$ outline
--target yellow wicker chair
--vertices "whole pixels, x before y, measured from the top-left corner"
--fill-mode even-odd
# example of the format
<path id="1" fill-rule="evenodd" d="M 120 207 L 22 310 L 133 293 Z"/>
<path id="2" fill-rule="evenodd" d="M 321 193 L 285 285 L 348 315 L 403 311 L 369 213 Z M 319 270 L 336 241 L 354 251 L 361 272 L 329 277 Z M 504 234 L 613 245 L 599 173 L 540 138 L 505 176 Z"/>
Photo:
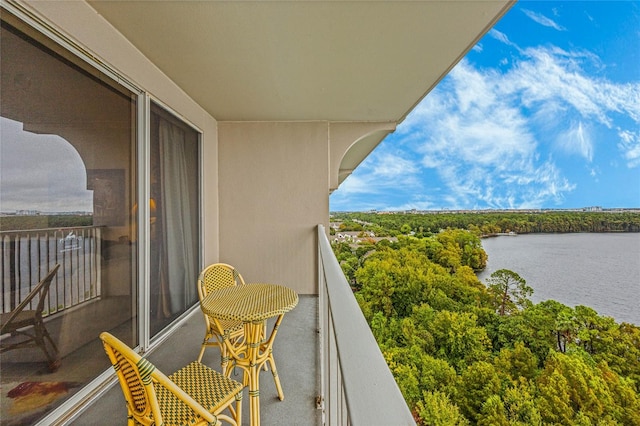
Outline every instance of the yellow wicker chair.
<path id="1" fill-rule="evenodd" d="M 138 424 L 150 425 L 220 425 L 223 420 L 235 426 L 241 426 L 242 396 L 243 385 L 195 361 L 167 377 L 150 362 L 136 353 L 125 344 L 106 331 L 100 334 L 106 352 L 119 379 L 128 410 L 128 422 L 130 426 Z M 228 408 L 231 416 L 221 413 Z"/>
<path id="2" fill-rule="evenodd" d="M 48 367 L 51 372 L 56 371 L 60 365 L 60 361 L 58 355 L 58 348 L 50 336 L 44 324 L 42 315 L 44 310 L 45 300 L 48 294 L 51 283 L 61 264 L 56 264 L 38 284 L 33 289 L 25 299 L 11 312 L 1 314 L 0 319 L 0 335 L 9 334 L 13 336 L 20 336 L 19 342 L 7 341 L 11 343 L 0 343 L 0 353 L 15 349 L 31 347 L 38 347 L 45 355 L 48 361 Z M 38 302 L 35 309 L 27 309 L 31 304 L 36 296 L 38 296 Z M 51 349 L 47 349 L 47 345 L 45 339 L 49 342 Z"/>
<path id="3" fill-rule="evenodd" d="M 220 321 L 223 331 L 219 332 L 212 319 L 207 315 L 203 313 L 205 321 L 206 331 L 198 358 L 196 359 L 200 362 L 207 347 L 216 346 L 220 348 L 221 356 L 221 364 L 223 373 L 228 374 L 227 370 L 229 359 L 227 349 L 223 343 L 223 338 L 228 338 L 234 342 L 241 343 L 244 337 L 244 331 L 242 322 L 238 321 Z M 223 263 L 216 263 L 206 267 L 200 274 L 197 283 L 200 303 L 210 293 L 216 290 L 227 287 L 238 285 L 246 285 L 241 275 L 233 266 Z"/>

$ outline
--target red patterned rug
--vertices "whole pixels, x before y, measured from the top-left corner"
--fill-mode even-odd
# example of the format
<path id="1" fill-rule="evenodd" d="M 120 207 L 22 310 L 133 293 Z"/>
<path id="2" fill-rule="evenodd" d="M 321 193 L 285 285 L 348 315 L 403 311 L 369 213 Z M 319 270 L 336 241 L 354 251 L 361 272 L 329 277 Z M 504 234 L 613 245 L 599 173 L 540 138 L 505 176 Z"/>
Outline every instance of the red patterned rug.
<path id="1" fill-rule="evenodd" d="M 44 415 L 44 412 L 51 410 L 54 403 L 68 394 L 71 389 L 80 386 L 80 383 L 70 382 L 49 382 L 45 381 L 41 382 L 30 381 L 20 383 L 16 385 L 9 384 L 4 388 L 11 389 L 7 392 L 2 390 L 2 411 L 0 423 L 4 426 L 11 426 L 31 424 L 36 420 Z"/>

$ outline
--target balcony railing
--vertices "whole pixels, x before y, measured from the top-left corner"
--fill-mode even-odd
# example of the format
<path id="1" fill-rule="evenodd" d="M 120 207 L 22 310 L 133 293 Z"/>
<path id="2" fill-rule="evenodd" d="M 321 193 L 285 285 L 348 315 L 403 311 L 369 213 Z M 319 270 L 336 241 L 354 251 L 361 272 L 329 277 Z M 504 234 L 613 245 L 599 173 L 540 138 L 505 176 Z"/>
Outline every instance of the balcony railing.
<path id="1" fill-rule="evenodd" d="M 318 225 L 319 258 L 319 297 L 321 393 L 318 403 L 323 411 L 323 424 L 334 425 L 415 425 L 415 421 L 395 381 L 360 309 L 332 250 L 323 225 Z"/>
<path id="2" fill-rule="evenodd" d="M 1 266 L 1 281 L 2 297 L 0 301 L 2 313 L 11 312 L 30 292 L 55 264 L 60 263 L 61 267 L 52 283 L 45 309 L 44 315 L 50 315 L 81 304 L 101 296 L 100 264 L 101 260 L 101 227 L 75 227 L 68 228 L 44 229 L 0 232 L 2 255 L 0 260 Z"/>

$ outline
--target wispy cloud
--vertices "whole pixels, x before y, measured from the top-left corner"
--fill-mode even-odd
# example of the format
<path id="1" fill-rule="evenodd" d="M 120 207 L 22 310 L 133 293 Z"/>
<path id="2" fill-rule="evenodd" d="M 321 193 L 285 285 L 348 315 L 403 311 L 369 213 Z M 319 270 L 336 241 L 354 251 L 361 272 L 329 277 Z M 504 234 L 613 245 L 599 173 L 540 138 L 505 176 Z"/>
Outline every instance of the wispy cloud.
<path id="1" fill-rule="evenodd" d="M 529 18 L 541 25 L 552 28 L 559 31 L 566 31 L 566 29 L 551 19 L 543 15 L 527 9 L 521 9 Z"/>
<path id="2" fill-rule="evenodd" d="M 584 63 L 599 64 L 599 59 L 589 52 L 568 52 L 555 48 L 526 49 L 522 61 L 504 76 L 501 86 L 502 93 L 506 96 L 516 95 L 522 105 L 532 113 L 532 118 L 538 120 L 538 125 L 552 135 L 558 148 L 567 153 L 577 154 L 592 162 L 596 144 L 607 144 L 606 139 L 600 141 L 594 134 L 598 124 L 602 125 L 606 128 L 614 130 L 614 123 L 625 122 L 630 126 L 626 129 L 617 129 L 618 140 L 615 144 L 625 162 L 631 168 L 640 166 L 637 130 L 640 125 L 640 83 L 616 84 L 606 80 L 587 75 L 582 68 Z"/>
<path id="3" fill-rule="evenodd" d="M 505 75 L 501 87 L 503 92 L 520 94 L 521 100 L 524 106 L 538 108 L 546 102 L 558 102 L 574 110 L 587 119 L 595 119 L 608 126 L 612 124 L 610 112 L 618 112 L 631 115 L 636 121 L 639 113 L 636 108 L 640 99 L 637 97 L 638 85 L 630 85 L 626 88 L 589 76 L 582 71 L 581 66 L 584 62 L 597 62 L 593 55 L 587 52 L 568 52 L 555 48 L 533 48 L 523 51 L 523 59 L 519 62 Z"/>
<path id="4" fill-rule="evenodd" d="M 495 29 L 491 29 L 488 33 L 488 35 L 499 41 L 504 44 L 509 45 L 507 46 L 517 47 L 517 45 L 509 40 L 508 36 L 505 34 Z"/>
<path id="5" fill-rule="evenodd" d="M 358 188 L 370 193 L 392 187 L 399 191 L 409 187 L 413 194 L 407 197 L 410 201 L 387 208 L 533 208 L 562 203 L 567 195 L 578 186 L 568 178 L 559 162 L 562 157 L 582 159 L 594 182 L 598 180 L 597 166 L 591 165 L 599 145 L 607 145 L 613 136 L 622 161 L 630 168 L 640 167 L 640 135 L 637 131 L 640 119 L 640 83 L 621 85 L 587 75 L 582 67 L 599 63 L 599 59 L 589 52 L 569 52 L 553 47 L 520 50 L 520 59 L 506 72 L 476 68 L 467 59 L 460 62 L 435 90 L 426 97 L 398 128 L 393 136 L 383 143 L 381 151 L 376 150 L 370 163 L 344 187 L 353 196 Z M 428 185 L 437 186 L 438 199 L 421 194 L 418 176 Z M 629 128 L 613 128 L 622 116 L 629 124 Z M 598 127 L 609 132 L 609 137 L 603 139 L 596 136 Z M 509 44 L 508 38 L 495 31 L 494 37 Z M 390 146 L 405 150 L 403 154 L 388 152 Z M 553 149 L 541 159 L 542 145 Z M 429 173 L 438 179 L 428 178 Z"/>
<path id="6" fill-rule="evenodd" d="M 619 130 L 618 134 L 620 139 L 618 147 L 621 152 L 623 157 L 626 161 L 627 166 L 630 168 L 640 167 L 640 133 L 627 130 Z"/>
<path id="7" fill-rule="evenodd" d="M 376 150 L 365 159 L 358 167 L 358 173 L 350 175 L 340 186 L 340 192 L 342 195 L 365 194 L 376 195 L 388 189 L 397 188 L 403 190 L 418 190 L 421 186 L 418 176 L 420 170 L 419 166 L 415 160 L 408 158 L 406 154 L 399 155 L 388 150 L 381 146 L 379 150 Z"/>
<path id="8" fill-rule="evenodd" d="M 568 128 L 557 137 L 556 140 L 557 145 L 562 148 L 566 152 L 572 154 L 577 154 L 583 157 L 589 162 L 593 161 L 594 142 L 587 125 L 580 121 L 575 123 L 571 123 Z"/>

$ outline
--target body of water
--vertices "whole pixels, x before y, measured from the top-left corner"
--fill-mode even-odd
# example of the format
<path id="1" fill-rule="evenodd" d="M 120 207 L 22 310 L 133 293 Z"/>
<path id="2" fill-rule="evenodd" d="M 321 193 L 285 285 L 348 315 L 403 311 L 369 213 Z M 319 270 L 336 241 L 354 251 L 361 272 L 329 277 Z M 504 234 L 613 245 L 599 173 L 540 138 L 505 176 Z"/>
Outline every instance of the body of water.
<path id="1" fill-rule="evenodd" d="M 553 299 L 571 307 L 582 305 L 588 306 L 596 310 L 598 314 L 612 317 L 618 322 L 627 322 L 640 325 L 640 233 L 580 233 L 576 234 L 534 234 L 511 236 L 501 236 L 481 240 L 488 257 L 487 269 L 477 276 L 484 283 L 493 271 L 507 269 L 518 273 L 534 291 L 532 301 L 536 303 L 544 300 Z"/>

